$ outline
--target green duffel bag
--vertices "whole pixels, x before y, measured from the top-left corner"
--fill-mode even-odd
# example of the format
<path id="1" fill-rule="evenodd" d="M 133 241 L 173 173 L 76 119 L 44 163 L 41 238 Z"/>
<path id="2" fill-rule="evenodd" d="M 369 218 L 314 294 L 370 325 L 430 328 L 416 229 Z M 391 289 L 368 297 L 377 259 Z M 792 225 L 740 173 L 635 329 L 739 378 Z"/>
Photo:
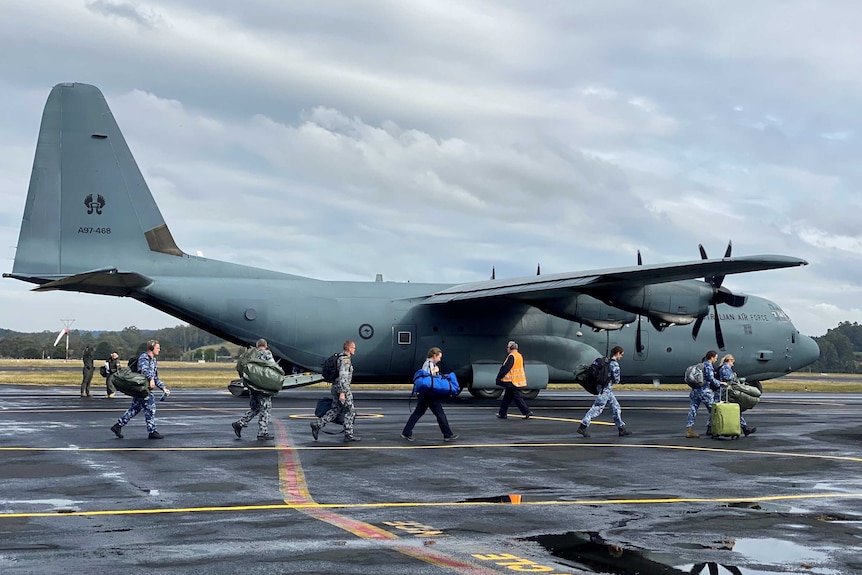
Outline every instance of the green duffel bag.
<path id="1" fill-rule="evenodd" d="M 117 390 L 126 395 L 137 398 L 146 398 L 150 395 L 149 385 L 149 381 L 143 374 L 133 371 L 128 367 L 121 367 L 114 375 L 113 384 Z"/>
<path id="2" fill-rule="evenodd" d="M 761 391 L 756 387 L 742 383 L 736 380 L 729 383 L 728 390 L 728 398 L 730 402 L 739 403 L 741 411 L 745 411 L 754 407 L 760 401 Z"/>
<path id="3" fill-rule="evenodd" d="M 247 360 L 242 376 L 244 382 L 251 388 L 257 391 L 273 395 L 277 394 L 283 387 L 284 372 L 280 366 L 273 361 L 268 361 L 256 358 L 251 358 Z"/>

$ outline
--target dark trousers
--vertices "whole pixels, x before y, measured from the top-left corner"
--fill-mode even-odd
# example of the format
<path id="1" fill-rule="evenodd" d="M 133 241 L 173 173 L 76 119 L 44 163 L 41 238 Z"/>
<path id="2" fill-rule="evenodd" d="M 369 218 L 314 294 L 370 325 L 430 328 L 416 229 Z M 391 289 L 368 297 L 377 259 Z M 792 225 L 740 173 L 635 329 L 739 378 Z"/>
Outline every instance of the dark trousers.
<path id="1" fill-rule="evenodd" d="M 518 390 L 514 385 L 509 382 L 501 382 L 504 387 L 504 391 L 499 410 L 499 415 L 506 418 L 510 404 L 514 401 L 519 410 L 524 416 L 531 412 L 528 406 Z"/>
<path id="2" fill-rule="evenodd" d="M 443 408 L 441 400 L 435 396 L 427 394 L 420 394 L 418 397 L 417 406 L 409 418 L 402 432 L 406 436 L 411 436 L 415 425 L 428 409 L 435 415 L 439 427 L 444 437 L 451 437 L 453 433 L 449 426 L 447 418 Z"/>
<path id="3" fill-rule="evenodd" d="M 93 376 L 95 370 L 93 366 L 83 366 L 83 374 L 81 386 L 81 394 L 89 396 L 90 394 L 90 386 Z"/>

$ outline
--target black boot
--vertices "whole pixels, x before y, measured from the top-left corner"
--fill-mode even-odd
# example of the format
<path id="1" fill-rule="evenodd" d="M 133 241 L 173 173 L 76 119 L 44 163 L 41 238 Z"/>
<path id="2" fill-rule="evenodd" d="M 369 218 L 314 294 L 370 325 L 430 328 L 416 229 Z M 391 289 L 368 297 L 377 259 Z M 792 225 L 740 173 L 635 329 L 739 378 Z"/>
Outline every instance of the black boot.
<path id="1" fill-rule="evenodd" d="M 747 426 L 742 428 L 743 433 L 746 437 L 756 432 L 757 428 L 755 427 L 747 427 Z"/>
<path id="2" fill-rule="evenodd" d="M 632 434 L 631 432 L 627 430 L 625 426 L 618 428 L 618 433 L 620 437 L 633 435 Z"/>
<path id="3" fill-rule="evenodd" d="M 590 435 L 588 431 L 587 430 L 587 426 L 583 424 L 581 424 L 577 429 L 576 431 L 584 437 L 590 437 Z"/>

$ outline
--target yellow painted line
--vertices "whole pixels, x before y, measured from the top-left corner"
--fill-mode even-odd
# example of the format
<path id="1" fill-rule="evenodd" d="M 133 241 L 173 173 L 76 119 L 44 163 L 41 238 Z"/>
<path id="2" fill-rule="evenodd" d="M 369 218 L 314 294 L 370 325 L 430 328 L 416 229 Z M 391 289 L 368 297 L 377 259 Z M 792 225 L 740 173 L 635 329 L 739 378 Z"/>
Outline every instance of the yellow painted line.
<path id="1" fill-rule="evenodd" d="M 530 419 L 550 421 L 555 421 L 580 424 L 582 419 L 565 418 L 559 417 L 553 417 L 532 415 Z M 593 420 L 590 425 L 609 426 L 615 426 L 615 423 L 611 422 L 597 421 Z"/>
<path id="2" fill-rule="evenodd" d="M 617 443 L 597 443 L 584 439 L 571 442 L 537 443 L 524 442 L 518 443 L 448 443 L 428 445 L 354 445 L 322 444 L 303 446 L 291 446 L 290 450 L 299 451 L 324 450 L 357 450 L 376 451 L 418 449 L 462 449 L 555 447 L 576 448 L 660 449 L 704 452 L 818 459 L 853 462 L 858 463 L 862 462 L 862 457 L 787 452 L 678 445 Z M 284 449 L 281 441 L 277 445 L 246 447 L 132 447 L 100 448 L 72 447 L 0 447 L 0 453 L 5 452 L 69 451 L 78 452 L 145 451 L 203 452 L 256 451 L 270 451 Z"/>
<path id="3" fill-rule="evenodd" d="M 376 526 L 335 513 L 327 510 L 338 506 L 325 506 L 317 504 L 313 499 L 307 486 L 298 453 L 291 445 L 289 432 L 282 422 L 275 422 L 282 447 L 279 451 L 279 466 L 280 488 L 285 497 L 285 503 L 302 506 L 296 508 L 306 515 L 328 523 L 364 539 L 401 540 L 398 535 Z M 426 548 L 416 548 L 400 543 L 393 546 L 396 551 L 429 564 L 473 575 L 496 575 L 495 571 L 469 561 L 460 560 Z"/>
<path id="4" fill-rule="evenodd" d="M 383 418 L 384 414 L 364 413 L 357 412 L 355 416 L 356 419 L 368 419 Z M 295 414 L 287 416 L 290 419 L 296 419 L 315 420 L 318 418 L 312 413 L 307 414 Z"/>
<path id="5" fill-rule="evenodd" d="M 351 510 L 355 509 L 457 507 L 497 507 L 511 505 L 507 503 L 448 501 L 440 502 L 384 502 L 362 503 L 335 503 L 323 504 L 314 502 L 259 505 L 178 508 L 76 511 L 65 512 L 61 511 L 14 513 L 0 513 L 0 520 L 7 518 L 64 517 L 71 516 L 109 516 L 194 513 L 231 512 L 280 510 L 295 510 L 306 511 L 336 509 Z M 540 500 L 536 501 L 522 501 L 519 506 L 575 506 L 618 505 L 622 504 L 635 505 L 694 503 L 741 503 L 823 499 L 862 499 L 862 493 L 820 493 L 749 497 L 725 497 L 707 498 L 697 497 L 625 499 Z M 380 538 L 397 539 L 398 536 L 385 531 L 387 536 Z M 375 526 L 371 525 L 376 530 L 384 531 Z M 368 538 L 367 534 L 358 536 Z"/>

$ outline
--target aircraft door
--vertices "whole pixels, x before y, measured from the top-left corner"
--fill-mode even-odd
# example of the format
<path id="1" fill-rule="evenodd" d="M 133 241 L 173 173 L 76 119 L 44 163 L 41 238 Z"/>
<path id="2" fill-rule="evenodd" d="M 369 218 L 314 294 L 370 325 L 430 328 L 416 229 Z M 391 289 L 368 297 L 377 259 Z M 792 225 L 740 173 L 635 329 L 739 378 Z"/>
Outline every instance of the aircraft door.
<path id="1" fill-rule="evenodd" d="M 390 364 L 390 371 L 393 373 L 404 373 L 407 380 L 411 378 L 413 373 L 421 366 L 416 364 L 415 358 L 416 354 L 416 326 L 412 324 L 392 324 L 392 348 Z"/>

